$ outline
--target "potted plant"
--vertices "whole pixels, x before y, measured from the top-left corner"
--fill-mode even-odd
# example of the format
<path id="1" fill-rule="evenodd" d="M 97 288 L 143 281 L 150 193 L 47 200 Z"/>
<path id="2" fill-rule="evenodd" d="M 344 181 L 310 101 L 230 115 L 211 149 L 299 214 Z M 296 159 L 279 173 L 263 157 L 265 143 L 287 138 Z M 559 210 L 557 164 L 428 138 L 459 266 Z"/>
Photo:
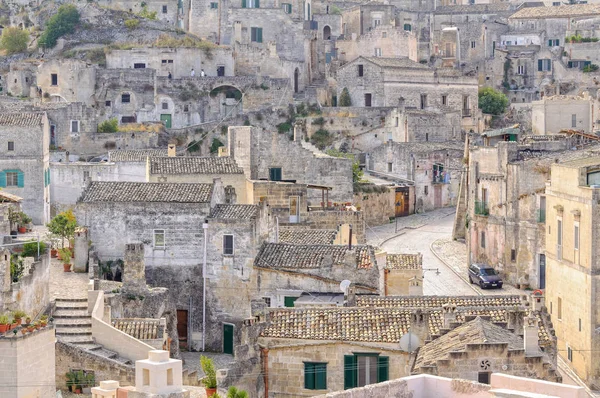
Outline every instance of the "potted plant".
<path id="1" fill-rule="evenodd" d="M 32 219 L 25 213 L 24 212 L 20 212 L 18 213 L 19 217 L 19 221 L 18 232 L 21 233 L 26 233 L 28 224 L 31 223 Z"/>
<path id="2" fill-rule="evenodd" d="M 206 394 L 208 398 L 212 397 L 217 391 L 217 386 L 216 371 L 213 360 L 205 356 L 201 356 L 200 361 L 201 367 L 205 375 L 205 376 L 201 381 L 205 388 Z"/>
<path id="3" fill-rule="evenodd" d="M 248 394 L 246 391 L 235 388 L 237 387 L 231 386 L 228 391 L 227 394 L 227 398 L 248 398 Z"/>
<path id="4" fill-rule="evenodd" d="M 26 313 L 24 311 L 20 310 L 17 310 L 13 312 L 13 316 L 17 325 L 21 325 L 22 319 L 24 319 L 26 317 Z"/>
<path id="5" fill-rule="evenodd" d="M 48 318 L 48 316 L 46 315 L 42 315 L 40 319 L 41 326 L 43 327 L 47 326 Z"/>
<path id="6" fill-rule="evenodd" d="M 15 236 L 17 235 L 18 225 L 20 218 L 20 212 L 15 209 L 16 208 L 10 207 L 9 208 L 9 214 L 8 216 L 10 224 L 10 234 L 11 236 Z"/>
<path id="7" fill-rule="evenodd" d="M 11 323 L 10 322 L 8 315 L 0 315 L 0 334 L 2 334 L 8 331 Z"/>
<path id="8" fill-rule="evenodd" d="M 64 272 L 70 272 L 71 270 L 71 251 L 68 247 L 64 247 L 60 249 L 59 248 L 59 253 L 58 255 L 61 261 L 63 262 Z"/>
<path id="9" fill-rule="evenodd" d="M 27 328 L 23 326 L 21 329 L 22 336 L 23 334 L 24 336 L 27 332 Z"/>
<path id="10" fill-rule="evenodd" d="M 27 327 L 27 331 L 31 333 L 32 332 L 36 329 L 34 325 L 32 324 L 28 324 Z"/>
<path id="11" fill-rule="evenodd" d="M 66 386 L 68 387 L 69 391 L 73 392 L 76 380 L 76 377 L 75 372 L 72 372 L 70 371 L 65 374 L 66 380 Z"/>
<path id="12" fill-rule="evenodd" d="M 31 318 L 28 316 L 26 316 L 25 320 L 25 324 L 29 325 L 31 322 Z"/>
<path id="13" fill-rule="evenodd" d="M 80 371 L 75 372 L 75 393 L 77 394 L 81 394 L 82 392 L 82 386 L 86 381 L 86 379 L 83 370 L 78 370 Z"/>
<path id="14" fill-rule="evenodd" d="M 74 235 L 75 229 L 77 225 L 75 217 L 72 211 L 70 210 L 59 214 L 51 220 L 51 221 L 47 226 L 50 233 L 58 239 L 61 243 L 61 247 L 64 247 L 64 239 L 70 240 Z"/>

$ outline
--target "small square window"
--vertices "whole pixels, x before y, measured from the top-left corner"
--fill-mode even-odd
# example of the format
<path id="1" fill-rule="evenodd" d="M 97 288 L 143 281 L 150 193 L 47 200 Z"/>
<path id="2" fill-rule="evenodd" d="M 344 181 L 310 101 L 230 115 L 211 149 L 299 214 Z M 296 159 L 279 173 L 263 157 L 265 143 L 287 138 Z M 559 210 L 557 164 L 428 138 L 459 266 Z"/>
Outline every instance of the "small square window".
<path id="1" fill-rule="evenodd" d="M 71 123 L 71 132 L 74 133 L 79 133 L 80 127 L 80 122 L 77 120 L 72 120 Z"/>
<path id="2" fill-rule="evenodd" d="M 90 178 L 90 172 L 88 171 L 83 171 L 83 176 L 84 180 L 86 180 Z"/>
<path id="3" fill-rule="evenodd" d="M 171 59 L 167 61 L 169 65 L 170 64 L 173 64 L 173 60 Z"/>
<path id="4" fill-rule="evenodd" d="M 105 106 L 110 107 L 111 105 L 111 101 L 105 101 Z"/>
<path id="5" fill-rule="evenodd" d="M 271 307 L 271 298 L 269 297 L 263 297 L 264 302 L 266 303 L 267 307 Z"/>
<path id="6" fill-rule="evenodd" d="M 169 106 L 167 102 L 162 102 L 162 109 L 164 110 L 168 110 L 169 108 Z"/>
<path id="7" fill-rule="evenodd" d="M 122 94 L 121 98 L 121 102 L 124 103 L 130 103 L 131 99 L 130 94 L 126 93 L 128 94 Z"/>
<path id="8" fill-rule="evenodd" d="M 13 141 L 9 141 L 8 144 L 8 151 L 14 151 L 14 143 Z"/>
<path id="9" fill-rule="evenodd" d="M 162 13 L 165 14 L 167 13 L 167 5 L 163 5 L 162 8 Z"/>
<path id="10" fill-rule="evenodd" d="M 476 46 L 476 41 L 471 41 L 471 47 L 473 50 Z"/>
<path id="11" fill-rule="evenodd" d="M 479 372 L 478 375 L 478 382 L 484 384 L 490 384 L 490 373 L 488 372 Z"/>
<path id="12" fill-rule="evenodd" d="M 223 254 L 226 255 L 233 255 L 234 253 L 234 239 L 233 235 L 224 235 L 223 238 Z"/>
<path id="13" fill-rule="evenodd" d="M 218 3 L 216 2 L 211 2 L 210 4 L 210 8 L 213 9 L 218 9 Z"/>
<path id="14" fill-rule="evenodd" d="M 165 248 L 165 230 L 154 230 L 154 248 Z"/>
<path id="15" fill-rule="evenodd" d="M 189 112 L 189 105 L 184 105 L 183 108 L 183 112 Z"/>

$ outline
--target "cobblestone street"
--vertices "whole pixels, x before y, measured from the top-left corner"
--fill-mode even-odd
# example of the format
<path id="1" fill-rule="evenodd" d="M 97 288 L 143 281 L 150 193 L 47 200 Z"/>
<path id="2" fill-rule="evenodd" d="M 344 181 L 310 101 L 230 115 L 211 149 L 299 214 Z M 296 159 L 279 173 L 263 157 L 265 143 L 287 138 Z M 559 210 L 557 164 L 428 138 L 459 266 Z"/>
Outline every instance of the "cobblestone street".
<path id="1" fill-rule="evenodd" d="M 468 283 L 467 274 L 466 248 L 463 243 L 452 241 L 451 237 L 455 208 L 445 208 L 422 214 L 416 214 L 398 219 L 398 225 L 393 223 L 371 228 L 367 226 L 367 243 L 378 246 L 390 253 L 412 253 L 421 252 L 423 256 L 424 280 L 424 295 L 482 295 L 505 294 L 520 294 L 519 290 L 506 284 L 503 289 L 487 290 L 482 291 L 479 287 Z"/>

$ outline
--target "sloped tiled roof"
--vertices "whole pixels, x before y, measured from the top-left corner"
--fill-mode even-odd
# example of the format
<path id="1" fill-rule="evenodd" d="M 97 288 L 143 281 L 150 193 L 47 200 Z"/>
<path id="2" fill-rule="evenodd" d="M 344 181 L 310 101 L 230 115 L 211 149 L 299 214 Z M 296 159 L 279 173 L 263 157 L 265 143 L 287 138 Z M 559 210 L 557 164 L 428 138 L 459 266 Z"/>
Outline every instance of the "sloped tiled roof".
<path id="1" fill-rule="evenodd" d="M 422 254 L 388 254 L 386 257 L 386 269 L 403 270 L 415 270 L 422 269 Z"/>
<path id="2" fill-rule="evenodd" d="M 437 360 L 448 359 L 451 352 L 460 352 L 465 350 L 467 344 L 491 344 L 508 343 L 508 350 L 515 350 L 524 349 L 524 344 L 522 338 L 502 327 L 477 317 L 477 318 L 460 326 L 424 345 L 419 351 L 414 368 L 418 369 L 424 366 L 433 366 Z"/>
<path id="3" fill-rule="evenodd" d="M 5 202 L 20 202 L 24 199 L 16 195 L 8 193 L 9 192 L 0 191 L 0 203 Z"/>
<path id="4" fill-rule="evenodd" d="M 217 219 L 251 219 L 256 218 L 259 212 L 259 205 L 241 204 L 221 204 L 223 205 L 218 205 L 213 209 L 211 213 L 210 218 Z"/>
<path id="5" fill-rule="evenodd" d="M 379 66 L 386 68 L 388 67 L 395 68 L 407 68 L 426 69 L 430 68 L 427 66 L 409 59 L 410 58 L 393 58 L 371 57 L 364 57 L 368 60 Z"/>
<path id="6" fill-rule="evenodd" d="M 576 4 L 574 5 L 548 6 L 546 7 L 526 7 L 522 8 L 509 17 L 509 19 L 531 19 L 544 18 L 542 19 L 551 18 L 568 18 L 584 16 L 600 16 L 600 4 Z"/>
<path id="7" fill-rule="evenodd" d="M 345 245 L 296 245 L 281 243 L 264 243 L 253 264 L 257 267 L 277 269 L 314 269 L 322 267 L 328 264 L 342 264 L 348 255 L 352 258 L 358 269 L 368 269 L 373 267 L 374 249 L 369 246 L 353 246 L 351 250 Z"/>
<path id="8" fill-rule="evenodd" d="M 162 338 L 164 332 L 161 327 L 159 319 L 128 318 L 121 318 L 113 321 L 113 326 L 117 329 L 139 340 L 146 340 Z"/>
<path id="9" fill-rule="evenodd" d="M 188 183 L 155 183 L 95 181 L 90 183 L 83 193 L 80 202 L 163 202 L 186 203 L 204 203 L 210 201 L 212 192 L 212 184 Z"/>
<path id="10" fill-rule="evenodd" d="M 44 114 L 39 112 L 20 112 L 16 113 L 0 113 L 0 125 L 5 126 L 21 126 L 25 127 L 32 126 L 40 126 L 43 122 L 43 118 Z"/>
<path id="11" fill-rule="evenodd" d="M 474 4 L 456 5 L 438 6 L 435 10 L 434 14 L 483 14 L 496 12 L 509 11 L 512 6 L 510 3 L 497 3 L 495 4 Z"/>
<path id="12" fill-rule="evenodd" d="M 279 242 L 284 243 L 304 245 L 325 245 L 332 244 L 337 233 L 338 232 L 335 230 L 313 229 L 301 228 L 289 228 L 279 230 Z"/>
<path id="13" fill-rule="evenodd" d="M 118 150 L 109 152 L 109 162 L 146 162 L 147 157 L 167 156 L 168 152 L 167 149 L 142 149 L 138 150 Z"/>
<path id="14" fill-rule="evenodd" d="M 233 158 L 229 157 L 152 157 L 150 160 L 150 173 L 153 174 L 238 174 L 243 174 L 243 169 L 238 166 Z"/>
<path id="15" fill-rule="evenodd" d="M 523 305 L 520 296 L 516 295 L 473 296 L 376 296 L 366 295 L 364 296 L 357 296 L 357 306 L 363 307 L 408 308 L 442 308 L 443 305 L 448 304 L 454 305 L 458 307 L 480 307 L 484 308 L 495 307 L 514 307 Z"/>
<path id="16" fill-rule="evenodd" d="M 265 337 L 321 340 L 332 340 L 364 342 L 398 343 L 401 336 L 408 331 L 411 317 L 411 312 L 394 309 L 382 309 L 360 308 L 351 308 L 319 309 L 301 309 L 277 310 L 270 313 L 270 322 L 261 335 Z"/>

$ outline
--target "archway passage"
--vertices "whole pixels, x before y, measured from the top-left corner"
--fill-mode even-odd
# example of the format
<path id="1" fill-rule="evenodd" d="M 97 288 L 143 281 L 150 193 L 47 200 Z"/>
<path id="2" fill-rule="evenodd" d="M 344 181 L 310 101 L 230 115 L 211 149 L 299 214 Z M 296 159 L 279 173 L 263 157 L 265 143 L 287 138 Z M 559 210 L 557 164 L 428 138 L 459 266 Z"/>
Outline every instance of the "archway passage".
<path id="1" fill-rule="evenodd" d="M 213 98 L 217 97 L 220 94 L 224 94 L 225 98 L 228 99 L 234 99 L 238 101 L 242 98 L 242 94 L 240 90 L 232 86 L 219 86 L 210 91 L 210 97 Z"/>
<path id="2" fill-rule="evenodd" d="M 323 29 L 323 40 L 330 40 L 331 38 L 331 30 L 330 26 L 326 25 Z"/>
<path id="3" fill-rule="evenodd" d="M 299 92 L 299 70 L 297 67 L 294 72 L 294 92 L 297 93 Z"/>

